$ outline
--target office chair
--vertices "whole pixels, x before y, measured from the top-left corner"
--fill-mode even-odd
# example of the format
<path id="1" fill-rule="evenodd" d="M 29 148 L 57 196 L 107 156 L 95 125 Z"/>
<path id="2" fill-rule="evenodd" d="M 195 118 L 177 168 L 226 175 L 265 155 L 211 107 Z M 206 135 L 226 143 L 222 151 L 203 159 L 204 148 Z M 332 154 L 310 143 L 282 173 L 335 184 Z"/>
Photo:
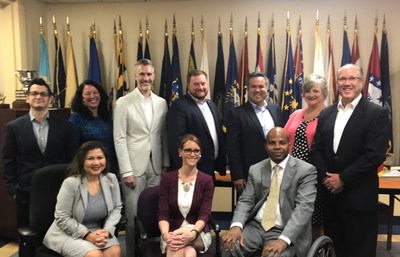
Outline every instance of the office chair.
<path id="1" fill-rule="evenodd" d="M 154 257 L 163 256 L 160 249 L 160 232 L 158 226 L 158 208 L 159 190 L 159 186 L 146 188 L 139 197 L 137 217 L 135 219 L 135 229 L 137 248 L 137 252 L 140 257 Z M 210 227 L 214 230 L 215 236 L 212 244 L 206 253 L 200 254 L 197 256 L 208 257 L 220 256 L 219 245 L 219 237 L 220 227 L 211 216 L 210 219 Z"/>
<path id="2" fill-rule="evenodd" d="M 56 257 L 61 255 L 53 251 L 42 245 L 42 241 L 48 229 L 54 220 L 54 214 L 57 197 L 59 190 L 65 178 L 69 164 L 54 164 L 39 169 L 34 172 L 31 186 L 29 227 L 24 227 L 18 228 L 18 231 L 21 242 L 19 252 L 19 257 Z M 126 217 L 122 216 L 119 223 L 116 227 L 115 235 L 118 236 L 118 232 L 123 229 L 127 221 Z"/>

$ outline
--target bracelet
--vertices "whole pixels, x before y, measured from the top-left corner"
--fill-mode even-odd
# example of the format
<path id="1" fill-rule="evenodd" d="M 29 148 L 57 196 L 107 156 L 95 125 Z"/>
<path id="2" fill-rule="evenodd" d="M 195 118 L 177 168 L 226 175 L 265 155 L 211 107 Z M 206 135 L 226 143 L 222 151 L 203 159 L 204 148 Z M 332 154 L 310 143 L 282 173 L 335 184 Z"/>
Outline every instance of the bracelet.
<path id="1" fill-rule="evenodd" d="M 195 229 L 192 229 L 191 232 L 195 231 L 194 232 L 196 233 L 196 237 L 193 239 L 195 240 L 199 237 L 200 233 L 200 232 Z"/>
<path id="2" fill-rule="evenodd" d="M 85 240 L 86 240 L 87 236 L 92 232 L 90 231 L 88 231 L 82 239 Z"/>

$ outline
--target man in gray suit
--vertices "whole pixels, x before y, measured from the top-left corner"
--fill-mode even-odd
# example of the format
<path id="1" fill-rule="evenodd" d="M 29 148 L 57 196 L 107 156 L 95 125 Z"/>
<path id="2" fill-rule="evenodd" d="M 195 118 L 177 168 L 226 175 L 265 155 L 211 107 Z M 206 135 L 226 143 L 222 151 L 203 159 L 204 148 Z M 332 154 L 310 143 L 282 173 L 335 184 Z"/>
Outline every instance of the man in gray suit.
<path id="1" fill-rule="evenodd" d="M 139 195 L 146 187 L 155 186 L 160 183 L 160 173 L 167 170 L 169 166 L 169 157 L 168 152 L 165 121 L 168 108 L 165 100 L 151 92 L 155 76 L 153 63 L 150 60 L 142 59 L 135 64 L 136 69 L 135 78 L 137 82 L 137 88 L 127 95 L 118 99 L 116 105 L 114 115 L 114 142 L 119 165 L 125 201 L 125 213 L 128 219 L 126 231 L 127 251 L 127 256 L 134 256 L 134 218 L 137 213 L 137 203 Z"/>
<path id="2" fill-rule="evenodd" d="M 268 132 L 265 147 L 269 158 L 250 167 L 247 185 L 236 206 L 230 229 L 222 238 L 224 245 L 222 254 L 234 256 L 249 256 L 262 249 L 262 256 L 305 256 L 311 244 L 311 217 L 313 212 L 316 193 L 316 182 L 317 172 L 315 167 L 303 161 L 288 155 L 289 147 L 289 137 L 283 128 L 275 127 Z M 272 198 L 277 198 L 276 202 L 271 205 Z M 274 186 L 277 190 L 273 190 Z"/>

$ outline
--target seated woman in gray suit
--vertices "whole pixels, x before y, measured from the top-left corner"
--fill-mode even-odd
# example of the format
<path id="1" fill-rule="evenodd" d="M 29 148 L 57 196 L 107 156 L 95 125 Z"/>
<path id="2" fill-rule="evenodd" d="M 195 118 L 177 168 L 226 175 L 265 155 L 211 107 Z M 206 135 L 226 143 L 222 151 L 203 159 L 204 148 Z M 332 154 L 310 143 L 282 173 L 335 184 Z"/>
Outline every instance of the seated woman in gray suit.
<path id="1" fill-rule="evenodd" d="M 199 171 L 196 166 L 201 157 L 201 149 L 200 140 L 194 135 L 187 134 L 183 137 L 178 151 L 182 161 L 182 166 L 178 170 L 162 174 L 160 183 L 159 206 L 159 226 L 162 237 L 161 244 L 161 250 L 169 257 L 193 257 L 197 256 L 197 252 L 206 252 L 211 244 L 211 237 L 208 222 L 211 211 L 214 190 L 213 179 L 211 176 Z"/>
<path id="2" fill-rule="evenodd" d="M 72 257 L 111 256 L 121 256 L 121 249 L 117 238 L 113 236 L 116 227 L 121 217 L 122 202 L 121 201 L 119 185 L 115 174 L 108 173 L 107 158 L 105 149 L 101 142 L 97 141 L 88 141 L 81 146 L 73 160 L 68 176 L 64 181 L 57 197 L 57 202 L 55 210 L 55 219 L 46 234 L 43 243 L 48 248 L 59 253 L 64 256 Z"/>

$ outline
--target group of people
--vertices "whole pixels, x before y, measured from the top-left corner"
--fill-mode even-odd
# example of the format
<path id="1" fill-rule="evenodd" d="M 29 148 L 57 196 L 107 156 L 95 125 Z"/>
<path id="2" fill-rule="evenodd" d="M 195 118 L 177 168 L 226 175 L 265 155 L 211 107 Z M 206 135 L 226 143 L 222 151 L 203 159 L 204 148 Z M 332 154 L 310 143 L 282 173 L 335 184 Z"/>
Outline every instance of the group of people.
<path id="1" fill-rule="evenodd" d="M 230 230 L 223 237 L 222 253 L 227 256 L 251 256 L 259 250 L 263 256 L 305 256 L 313 239 L 325 233 L 332 238 L 337 256 L 375 256 L 377 235 L 378 167 L 384 160 L 388 139 L 388 114 L 385 109 L 362 98 L 363 76 L 361 68 L 351 64 L 341 67 L 336 77 L 340 101 L 328 107 L 324 104 L 328 92 L 325 78 L 312 73 L 304 81 L 303 97 L 308 106 L 293 113 L 284 125 L 280 106 L 266 102 L 270 82 L 262 72 L 252 72 L 246 80 L 248 101 L 229 112 L 224 136 L 216 105 L 206 98 L 209 89 L 206 72 L 194 69 L 187 75 L 187 93 L 168 107 L 166 101 L 152 91 L 155 76 L 153 63 L 143 58 L 135 64 L 137 88 L 117 100 L 113 115 L 108 108 L 108 97 L 102 86 L 87 79 L 79 87 L 72 102 L 72 114 L 68 122 L 49 113 L 48 107 L 52 97 L 51 90 L 43 79 L 34 79 L 29 85 L 26 98 L 30 106 L 28 114 L 7 124 L 1 159 L 4 180 L 8 191 L 16 198 L 19 227 L 29 224 L 29 187 L 33 171 L 43 166 L 55 163 L 72 162 L 68 176 L 62 185 L 57 200 L 54 221 L 43 241 L 47 247 L 66 256 L 121 256 L 121 249 L 113 233 L 120 218 L 123 203 L 128 222 L 126 226 L 126 251 L 128 256 L 135 256 L 135 232 L 134 223 L 139 195 L 147 187 L 160 185 L 159 218 L 161 249 L 169 257 L 195 257 L 197 253 L 207 251 L 212 242 L 208 223 L 214 191 L 215 170 L 224 176 L 228 165 L 239 198 L 234 212 Z M 120 176 L 122 193 L 116 175 Z"/>

